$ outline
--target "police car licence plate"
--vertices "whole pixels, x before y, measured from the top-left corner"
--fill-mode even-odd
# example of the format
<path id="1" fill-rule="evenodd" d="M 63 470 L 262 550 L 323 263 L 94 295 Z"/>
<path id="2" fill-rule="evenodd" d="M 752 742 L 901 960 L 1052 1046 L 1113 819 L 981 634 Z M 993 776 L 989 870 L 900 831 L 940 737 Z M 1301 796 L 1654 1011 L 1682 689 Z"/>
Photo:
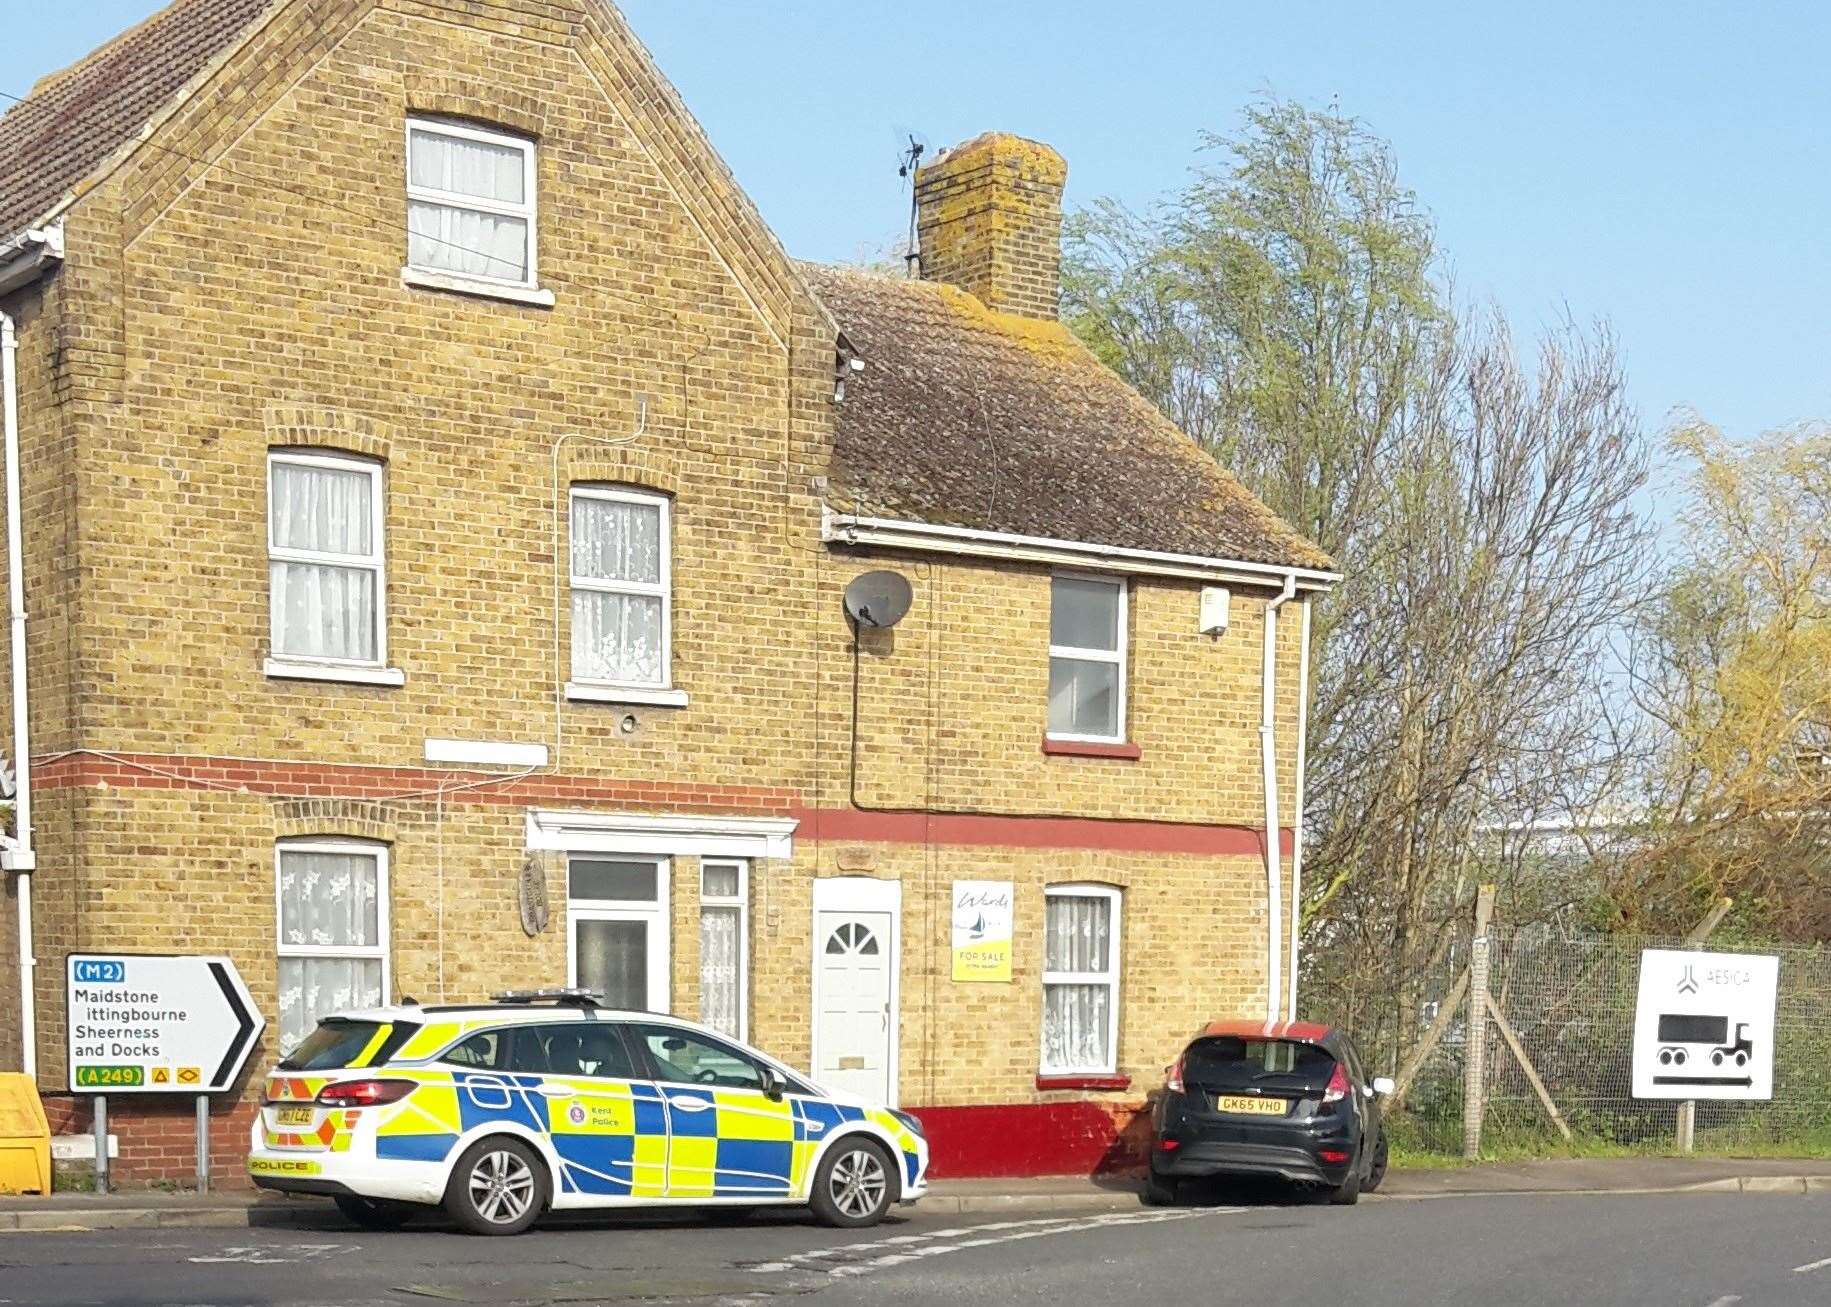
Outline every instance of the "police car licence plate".
<path id="1" fill-rule="evenodd" d="M 1241 1096 L 1217 1096 L 1215 1100 L 1215 1109 L 1222 1112 L 1263 1115 L 1282 1115 L 1286 1112 L 1287 1104 L 1285 1100 L 1278 1098 L 1265 1098 Z"/>
<path id="2" fill-rule="evenodd" d="M 276 1124 L 283 1126 L 310 1126 L 315 1120 L 315 1109 L 308 1106 L 290 1106 L 278 1108 L 276 1116 Z"/>

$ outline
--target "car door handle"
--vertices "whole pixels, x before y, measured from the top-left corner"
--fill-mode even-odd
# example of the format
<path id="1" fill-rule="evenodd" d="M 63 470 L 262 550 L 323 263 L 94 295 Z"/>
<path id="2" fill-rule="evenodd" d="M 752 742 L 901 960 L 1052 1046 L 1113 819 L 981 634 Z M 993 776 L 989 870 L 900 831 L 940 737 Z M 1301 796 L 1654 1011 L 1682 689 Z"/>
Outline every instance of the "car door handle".
<path id="1" fill-rule="evenodd" d="M 559 1085 L 543 1083 L 536 1087 L 538 1093 L 549 1099 L 564 1099 L 576 1096 L 578 1091 L 569 1087 Z"/>
<path id="2" fill-rule="evenodd" d="M 697 1096 L 670 1096 L 667 1101 L 671 1106 L 687 1112 L 697 1112 L 711 1109 L 715 1105 Z"/>

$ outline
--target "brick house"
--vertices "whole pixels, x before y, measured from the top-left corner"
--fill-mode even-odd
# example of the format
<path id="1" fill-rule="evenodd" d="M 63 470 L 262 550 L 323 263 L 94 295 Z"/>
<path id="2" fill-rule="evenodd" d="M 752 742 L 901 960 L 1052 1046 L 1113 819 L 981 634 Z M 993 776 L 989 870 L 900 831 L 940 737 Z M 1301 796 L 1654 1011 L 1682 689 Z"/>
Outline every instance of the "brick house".
<path id="1" fill-rule="evenodd" d="M 228 953 L 270 1022 L 251 1068 L 269 1063 L 325 1010 L 409 994 L 426 1001 L 573 982 L 711 1023 L 838 1083 L 914 1108 L 929 1120 L 938 1175 L 1085 1169 L 1112 1153 L 1163 1064 L 1199 1020 L 1283 1009 L 1309 603 L 1332 583 L 1331 565 L 1080 347 L 1056 320 L 1063 161 L 1045 146 L 994 134 L 949 151 L 918 175 L 923 280 L 895 281 L 790 260 L 608 0 L 181 0 L 35 89 L 0 120 L 0 307 L 13 331 L 30 778 L 8 842 L 0 963 L 0 1065 L 30 1068 L 65 1129 L 83 1129 L 88 1104 L 66 1090 L 63 960 L 73 950 Z M 189 1101 L 112 1099 L 123 1178 L 183 1177 L 191 1168 Z M 987 881 L 1012 911 L 1008 979 L 955 980 L 957 885 Z M 909 581 L 912 604 L 894 628 L 853 627 L 842 598 L 854 577 L 888 569 Z M 244 1150 L 251 1090 L 214 1104 L 219 1165 Z"/>

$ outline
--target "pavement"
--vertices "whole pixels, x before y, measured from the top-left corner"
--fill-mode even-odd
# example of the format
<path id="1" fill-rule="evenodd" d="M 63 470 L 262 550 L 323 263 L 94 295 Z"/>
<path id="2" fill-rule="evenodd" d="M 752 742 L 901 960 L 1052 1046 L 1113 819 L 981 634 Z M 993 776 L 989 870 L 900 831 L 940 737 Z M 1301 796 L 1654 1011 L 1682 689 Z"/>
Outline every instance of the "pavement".
<path id="1" fill-rule="evenodd" d="M 1508 1194 L 1638 1194 L 1695 1192 L 1767 1194 L 1831 1193 L 1831 1159 L 1646 1158 L 1567 1159 L 1391 1171 L 1379 1194 L 1368 1201 Z M 0 1196 L 0 1231 L 69 1232 L 140 1228 L 251 1228 L 255 1227 L 342 1228 L 343 1223 L 327 1200 L 289 1198 L 239 1188 L 210 1193 L 127 1190 L 104 1195 L 71 1193 L 48 1196 Z M 939 1180 L 918 1206 L 923 1213 L 952 1216 L 1031 1212 L 1137 1211 L 1141 1205 L 1136 1177 Z"/>
<path id="2" fill-rule="evenodd" d="M 1098 1307 L 1117 1302 L 1167 1301 L 1415 1307 L 1426 1303 L 1647 1305 L 1651 1307 L 1823 1307 L 1831 1298 L 1831 1192 L 1795 1194 L 1704 1192 L 1645 1194 L 1445 1194 L 1430 1202 L 1372 1201 L 1352 1209 L 1304 1201 L 1281 1189 L 1238 1201 L 1224 1195 L 1187 1207 L 1028 1212 L 948 1213 L 919 1204 L 868 1230 L 831 1230 L 792 1210 L 740 1218 L 702 1212 L 627 1212 L 549 1221 L 514 1239 L 475 1239 L 432 1221 L 384 1236 L 339 1226 L 220 1229 L 124 1229 L 55 1234 L 22 1230 L 0 1235 L 0 1301 L 73 1307 L 264 1304 L 274 1307 L 425 1307 L 427 1303 L 558 1304 L 768 1304 L 777 1298 L 830 1307 L 1000 1303 Z"/>

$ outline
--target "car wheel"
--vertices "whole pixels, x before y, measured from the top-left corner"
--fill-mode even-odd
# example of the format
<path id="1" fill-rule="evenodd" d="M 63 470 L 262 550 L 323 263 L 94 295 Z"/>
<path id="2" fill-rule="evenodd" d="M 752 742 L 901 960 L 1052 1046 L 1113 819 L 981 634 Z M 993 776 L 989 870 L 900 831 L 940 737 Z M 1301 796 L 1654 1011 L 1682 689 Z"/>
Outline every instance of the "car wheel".
<path id="1" fill-rule="evenodd" d="M 362 1229 L 374 1231 L 390 1231 L 400 1229 L 420 1211 L 416 1204 L 340 1194 L 333 1196 L 334 1203 L 344 1217 Z"/>
<path id="2" fill-rule="evenodd" d="M 1381 1132 L 1369 1172 L 1361 1187 L 1363 1192 L 1370 1193 L 1377 1191 L 1385 1177 L 1389 1162 L 1389 1146 L 1387 1137 Z"/>
<path id="3" fill-rule="evenodd" d="M 1329 1203 L 1337 1205 L 1354 1205 L 1358 1203 L 1362 1189 L 1362 1181 L 1357 1171 L 1351 1171 L 1348 1177 L 1340 1184 L 1327 1191 Z"/>
<path id="4" fill-rule="evenodd" d="M 826 1225 L 853 1229 L 878 1223 L 896 1199 L 896 1184 L 886 1152 L 878 1145 L 861 1137 L 840 1141 L 825 1156 L 816 1173 L 810 1202 L 816 1217 Z"/>
<path id="5" fill-rule="evenodd" d="M 489 1235 L 516 1235 L 529 1227 L 545 1208 L 548 1197 L 548 1182 L 545 1167 L 533 1149 L 520 1140 L 500 1136 L 480 1141 L 467 1150 L 454 1169 L 445 1197 L 445 1210 L 460 1227 L 471 1233 Z"/>
<path id="6" fill-rule="evenodd" d="M 1161 1177 L 1154 1171 L 1149 1171 L 1147 1175 L 1142 1197 L 1145 1205 L 1153 1207 L 1168 1207 L 1177 1205 L 1180 1200 L 1180 1184 L 1175 1177 Z"/>

